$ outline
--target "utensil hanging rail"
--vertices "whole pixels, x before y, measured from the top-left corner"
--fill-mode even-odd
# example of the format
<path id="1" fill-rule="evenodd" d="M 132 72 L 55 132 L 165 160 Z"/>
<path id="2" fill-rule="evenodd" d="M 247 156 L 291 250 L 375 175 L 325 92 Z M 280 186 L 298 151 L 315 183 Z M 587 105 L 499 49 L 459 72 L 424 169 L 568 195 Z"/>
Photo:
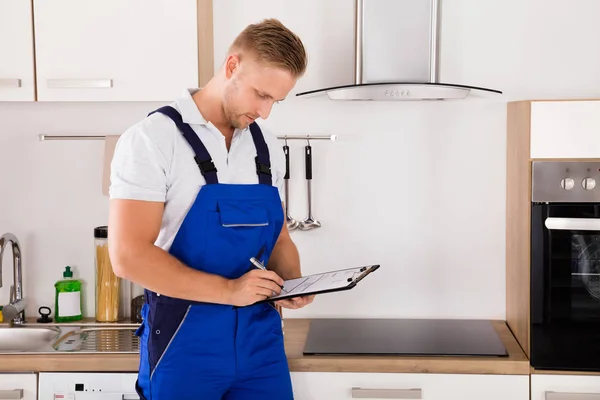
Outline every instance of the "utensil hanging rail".
<path id="1" fill-rule="evenodd" d="M 104 140 L 106 137 L 106 135 L 47 135 L 41 134 L 38 135 L 39 141 L 56 140 Z M 279 135 L 277 139 L 298 140 L 328 140 L 335 141 L 338 137 L 335 135 Z"/>

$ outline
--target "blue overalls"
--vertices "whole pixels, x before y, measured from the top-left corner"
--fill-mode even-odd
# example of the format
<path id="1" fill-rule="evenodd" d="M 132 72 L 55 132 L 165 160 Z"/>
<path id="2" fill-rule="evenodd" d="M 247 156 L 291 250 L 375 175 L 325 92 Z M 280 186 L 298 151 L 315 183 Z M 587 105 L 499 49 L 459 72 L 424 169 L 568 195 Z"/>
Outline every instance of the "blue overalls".
<path id="1" fill-rule="evenodd" d="M 262 303 L 244 307 L 196 302 L 160 295 L 147 290 L 142 313 L 144 320 L 138 332 L 140 339 L 140 368 L 136 387 L 141 398 L 147 400 L 191 399 L 214 400 L 288 400 L 293 399 L 292 387 L 284 345 L 280 315 L 271 303 Z M 164 114 L 174 122 L 194 151 L 196 161 L 206 181 L 188 212 L 170 248 L 170 253 L 189 267 L 232 279 L 239 278 L 252 268 L 249 258 L 258 257 L 266 265 L 284 222 L 283 210 L 277 188 L 272 186 L 269 151 L 261 131 L 256 122 L 249 126 L 257 153 L 256 164 L 259 184 L 218 184 L 217 171 L 206 148 L 191 127 L 183 121 L 176 109 L 166 106 L 154 111 Z"/>

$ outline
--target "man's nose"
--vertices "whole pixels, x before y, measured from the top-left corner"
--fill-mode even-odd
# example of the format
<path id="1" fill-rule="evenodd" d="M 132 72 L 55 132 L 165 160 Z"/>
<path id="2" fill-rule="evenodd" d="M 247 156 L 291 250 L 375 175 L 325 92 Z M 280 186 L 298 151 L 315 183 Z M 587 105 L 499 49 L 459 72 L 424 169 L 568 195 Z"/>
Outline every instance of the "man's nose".
<path id="1" fill-rule="evenodd" d="M 266 102 L 261 102 L 261 103 L 257 111 L 257 115 L 259 115 L 259 117 L 263 119 L 267 119 L 272 109 L 272 104 L 274 104 L 270 101 L 264 101 Z"/>

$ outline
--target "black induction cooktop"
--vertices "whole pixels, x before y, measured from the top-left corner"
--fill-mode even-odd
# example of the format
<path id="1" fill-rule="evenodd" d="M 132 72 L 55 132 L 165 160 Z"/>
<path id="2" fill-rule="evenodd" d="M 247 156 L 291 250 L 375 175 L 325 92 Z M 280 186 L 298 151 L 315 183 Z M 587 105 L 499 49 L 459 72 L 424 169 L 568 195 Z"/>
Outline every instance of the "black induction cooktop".
<path id="1" fill-rule="evenodd" d="M 509 356 L 490 321 L 486 320 L 438 319 L 313 319 L 311 323 L 304 350 L 304 355 L 405 355 L 428 356 Z"/>

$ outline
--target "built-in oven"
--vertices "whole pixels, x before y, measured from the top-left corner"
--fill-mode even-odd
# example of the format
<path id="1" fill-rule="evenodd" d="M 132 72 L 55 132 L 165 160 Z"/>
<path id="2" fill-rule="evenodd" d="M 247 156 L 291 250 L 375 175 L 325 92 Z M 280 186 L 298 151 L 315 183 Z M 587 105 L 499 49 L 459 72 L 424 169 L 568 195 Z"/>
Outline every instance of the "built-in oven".
<path id="1" fill-rule="evenodd" d="M 600 162 L 535 161 L 532 167 L 530 304 L 530 364 L 537 369 L 595 371 L 600 371 Z"/>

